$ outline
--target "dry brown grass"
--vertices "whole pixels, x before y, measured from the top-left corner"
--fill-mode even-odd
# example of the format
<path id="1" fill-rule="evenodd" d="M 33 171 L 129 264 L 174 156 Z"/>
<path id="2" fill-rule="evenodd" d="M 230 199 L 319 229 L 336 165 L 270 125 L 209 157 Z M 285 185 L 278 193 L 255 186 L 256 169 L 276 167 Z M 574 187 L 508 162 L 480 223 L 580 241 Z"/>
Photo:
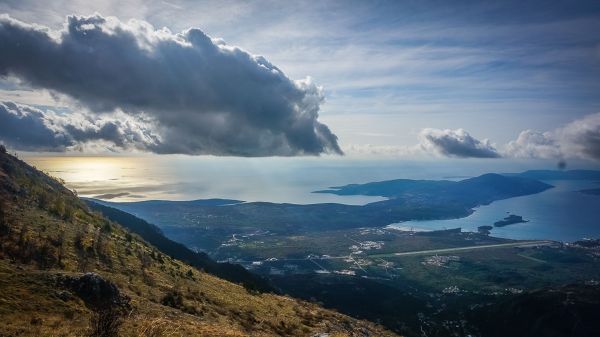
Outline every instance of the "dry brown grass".
<path id="1" fill-rule="evenodd" d="M 249 293 L 245 288 L 205 273 L 162 254 L 135 235 L 130 234 L 117 224 L 111 223 L 100 215 L 90 212 L 84 204 L 57 182 L 5 154 L 0 154 L 0 207 L 4 211 L 5 233 L 0 233 L 0 336 L 88 336 L 90 332 L 90 320 L 92 313 L 78 297 L 72 296 L 65 300 L 58 295 L 64 291 L 56 281 L 61 275 L 79 275 L 83 272 L 95 272 L 117 285 L 121 292 L 130 297 L 133 310 L 124 320 L 119 333 L 123 336 L 312 336 L 319 333 L 329 333 L 333 336 L 392 336 L 394 335 L 371 323 L 356 320 L 309 303 L 278 295 Z M 175 291 L 181 296 L 173 307 L 161 304 L 166 295 Z"/>

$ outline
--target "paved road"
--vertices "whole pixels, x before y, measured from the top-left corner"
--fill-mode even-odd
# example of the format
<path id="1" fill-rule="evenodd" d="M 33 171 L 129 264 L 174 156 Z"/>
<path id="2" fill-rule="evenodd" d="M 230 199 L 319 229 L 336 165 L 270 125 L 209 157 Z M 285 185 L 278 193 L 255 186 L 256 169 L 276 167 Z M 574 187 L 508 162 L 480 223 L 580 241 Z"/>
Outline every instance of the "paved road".
<path id="1" fill-rule="evenodd" d="M 431 255 L 474 250 L 500 248 L 522 247 L 543 246 L 557 244 L 554 241 L 541 240 L 537 241 L 525 241 L 505 243 L 500 244 L 482 245 L 462 247 L 428 250 L 412 251 L 395 253 L 377 254 L 362 256 L 363 255 L 355 256 L 350 255 L 340 256 L 319 256 L 300 258 L 282 258 L 276 260 L 278 261 L 305 261 L 309 260 L 314 262 L 320 260 L 347 259 L 353 259 L 354 257 L 363 258 L 379 258 L 399 256 L 424 255 Z M 254 261 L 246 261 L 236 260 L 237 263 L 251 263 Z M 264 260 L 261 262 L 268 262 L 270 261 Z"/>
<path id="2" fill-rule="evenodd" d="M 431 255 L 435 254 L 456 252 L 463 251 L 468 251 L 481 249 L 498 248 L 523 247 L 539 246 L 555 244 L 555 241 L 520 241 L 522 242 L 517 242 L 498 244 L 461 247 L 441 249 L 429 250 L 414 251 L 404 252 L 385 254 L 379 254 L 369 255 L 369 257 L 401 256 L 420 255 Z"/>

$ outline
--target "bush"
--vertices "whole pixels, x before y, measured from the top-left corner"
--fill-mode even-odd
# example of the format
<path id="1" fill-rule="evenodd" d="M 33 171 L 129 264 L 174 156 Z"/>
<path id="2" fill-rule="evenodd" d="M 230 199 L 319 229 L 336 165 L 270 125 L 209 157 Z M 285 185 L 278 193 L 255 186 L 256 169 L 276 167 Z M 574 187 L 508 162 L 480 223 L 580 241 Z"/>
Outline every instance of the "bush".
<path id="1" fill-rule="evenodd" d="M 76 212 L 76 209 L 73 207 L 69 205 L 66 205 L 64 211 L 63 215 L 63 219 L 67 221 L 71 221 L 74 220 Z"/>
<path id="2" fill-rule="evenodd" d="M 0 144 L 0 154 L 6 154 L 7 151 L 5 146 L 2 144 Z"/>
<path id="3" fill-rule="evenodd" d="M 98 311 L 94 311 L 92 315 L 91 322 L 91 326 L 92 330 L 89 337 L 111 337 L 118 336 L 119 331 L 122 324 L 124 315 L 123 311 L 118 308 L 109 307 Z"/>
<path id="4" fill-rule="evenodd" d="M 107 233 L 111 233 L 112 231 L 112 227 L 110 223 L 110 222 L 106 221 L 108 222 L 105 222 L 101 229 L 102 232 Z"/>
<path id="5" fill-rule="evenodd" d="M 5 236 L 9 234 L 10 232 L 10 228 L 7 221 L 4 209 L 5 208 L 5 204 L 1 201 L 0 202 L 0 236 Z"/>
<path id="6" fill-rule="evenodd" d="M 179 309 L 183 307 L 184 305 L 183 300 L 183 296 L 180 291 L 175 290 L 171 290 L 165 295 L 161 301 L 161 304 L 171 307 Z"/>
<path id="7" fill-rule="evenodd" d="M 47 244 L 44 244 L 39 247 L 38 246 L 36 250 L 33 254 L 33 259 L 37 262 L 39 269 L 48 269 L 54 266 L 58 261 L 56 254 L 56 250 Z"/>
<path id="8" fill-rule="evenodd" d="M 60 217 L 63 217 L 65 213 L 65 204 L 63 199 L 59 197 L 57 197 L 54 201 L 54 203 L 51 209 L 51 212 L 56 215 Z"/>
<path id="9" fill-rule="evenodd" d="M 30 321 L 30 324 L 33 325 L 40 325 L 44 322 L 43 321 L 41 318 L 37 317 L 32 317 Z"/>

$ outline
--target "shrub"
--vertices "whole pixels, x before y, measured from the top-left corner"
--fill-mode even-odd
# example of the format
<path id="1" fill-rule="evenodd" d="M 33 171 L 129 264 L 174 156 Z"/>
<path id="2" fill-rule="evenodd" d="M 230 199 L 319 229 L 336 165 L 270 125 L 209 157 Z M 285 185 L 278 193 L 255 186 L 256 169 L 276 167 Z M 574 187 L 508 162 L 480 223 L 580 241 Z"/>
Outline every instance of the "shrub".
<path id="1" fill-rule="evenodd" d="M 41 325 L 43 321 L 41 318 L 37 317 L 32 317 L 30 321 L 30 324 L 33 325 Z"/>
<path id="2" fill-rule="evenodd" d="M 101 231 L 105 233 L 111 233 L 112 231 L 112 227 L 109 221 L 105 222 L 103 226 L 101 227 Z"/>
<path id="3" fill-rule="evenodd" d="M 67 221 L 71 221 L 74 220 L 76 212 L 76 209 L 73 207 L 69 205 L 66 205 L 64 211 L 63 215 L 63 219 Z"/>
<path id="4" fill-rule="evenodd" d="M 38 265 L 39 269 L 48 269 L 54 266 L 58 261 L 56 254 L 56 250 L 48 244 L 42 244 L 39 248 L 38 246 L 36 250 L 33 254 L 33 256 Z"/>
<path id="5" fill-rule="evenodd" d="M 0 236 L 5 236 L 9 234 L 10 234 L 10 227 L 6 218 L 5 211 L 4 212 L 5 205 L 0 200 Z"/>
<path id="6" fill-rule="evenodd" d="M 163 305 L 179 309 L 183 307 L 184 307 L 183 299 L 183 295 L 178 291 L 174 289 L 172 290 L 171 290 L 162 298 L 161 303 Z"/>
<path id="7" fill-rule="evenodd" d="M 101 310 L 95 311 L 93 312 L 91 320 L 91 326 L 92 330 L 89 337 L 112 337 L 117 336 L 123 321 L 124 312 L 119 308 L 109 307 Z"/>
<path id="8" fill-rule="evenodd" d="M 51 212 L 56 215 L 60 217 L 63 217 L 65 214 L 65 204 L 63 199 L 59 197 L 58 197 L 54 200 L 54 204 L 52 205 Z"/>

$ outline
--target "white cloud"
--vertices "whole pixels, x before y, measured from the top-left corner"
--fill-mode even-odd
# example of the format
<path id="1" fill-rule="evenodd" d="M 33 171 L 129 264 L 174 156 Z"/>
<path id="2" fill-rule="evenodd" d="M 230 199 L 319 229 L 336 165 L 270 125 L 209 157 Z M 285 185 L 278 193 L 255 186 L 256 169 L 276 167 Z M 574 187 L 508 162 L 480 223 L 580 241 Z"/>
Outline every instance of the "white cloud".
<path id="1" fill-rule="evenodd" d="M 564 126 L 551 131 L 543 132 L 544 133 L 531 130 L 526 130 L 520 133 L 517 139 L 508 143 L 504 152 L 506 156 L 515 157 L 555 159 L 570 158 L 579 158 L 596 160 L 600 160 L 600 113 L 594 113 L 573 121 Z"/>
<path id="2" fill-rule="evenodd" d="M 553 159 L 562 157 L 560 147 L 551 132 L 544 132 L 544 133 L 528 129 L 521 132 L 516 140 L 510 141 L 506 146 L 504 152 L 505 156 L 520 158 L 534 158 Z"/>

